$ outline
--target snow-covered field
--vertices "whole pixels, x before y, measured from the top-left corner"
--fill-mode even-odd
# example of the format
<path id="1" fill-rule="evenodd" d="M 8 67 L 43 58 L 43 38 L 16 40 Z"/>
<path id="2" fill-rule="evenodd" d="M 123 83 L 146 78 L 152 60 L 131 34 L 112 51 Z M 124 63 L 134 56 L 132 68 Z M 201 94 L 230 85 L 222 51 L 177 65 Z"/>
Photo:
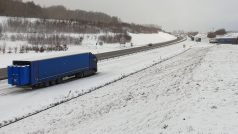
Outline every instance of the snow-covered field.
<path id="1" fill-rule="evenodd" d="M 8 66 L 9 65 L 11 65 L 13 60 L 18 60 L 25 59 L 31 57 L 35 58 L 43 56 L 54 55 L 60 55 L 70 53 L 80 53 L 85 52 L 100 53 L 124 49 L 146 45 L 150 43 L 157 43 L 164 42 L 176 39 L 176 37 L 172 35 L 167 34 L 167 33 L 160 32 L 156 34 L 129 34 L 132 36 L 132 40 L 133 46 L 129 43 L 122 45 L 118 43 L 114 44 L 105 44 L 101 46 L 100 45 L 96 45 L 97 39 L 93 38 L 96 37 L 96 38 L 100 35 L 96 34 L 84 35 L 85 39 L 83 40 L 82 45 L 69 45 L 69 50 L 65 52 L 64 51 L 56 52 L 49 52 L 39 53 L 31 52 L 22 54 L 18 53 L 15 54 L 14 52 L 10 54 L 2 54 L 0 51 L 0 68 L 4 68 Z M 7 48 L 6 50 L 7 52 L 9 47 L 15 47 L 15 46 L 19 47 L 28 43 L 25 41 L 15 41 L 17 42 L 10 41 L 6 41 L 0 40 L 0 47 L 6 44 Z M 83 35 L 76 35 L 69 35 L 71 36 L 76 36 L 78 37 Z"/>
<path id="2" fill-rule="evenodd" d="M 216 46 L 191 44 L 193 42 L 185 42 L 193 46 L 191 49 L 173 58 L 129 76 L 123 79 L 80 97 L 26 119 L 20 121 L 12 125 L 0 129 L 0 133 L 30 133 L 78 133 L 89 134 L 93 133 L 102 134 L 125 134 L 129 133 L 138 134 L 145 134 L 149 133 L 153 134 L 164 133 L 175 134 L 179 133 L 183 134 L 187 133 L 198 134 L 237 134 L 238 130 L 237 126 L 238 122 L 238 96 L 238 46 L 232 45 L 222 45 Z M 149 55 L 159 55 L 159 49 L 148 52 L 141 60 L 146 61 L 146 56 L 156 63 L 161 60 Z M 123 72 L 131 67 L 125 60 L 134 56 L 132 55 L 116 59 L 116 61 L 123 61 L 127 68 Z M 17 96 L 24 94 L 31 94 L 32 97 L 37 96 L 39 91 L 30 91 L 36 93 L 18 93 Z M 112 61 L 105 61 L 100 63 L 101 67 Z M 102 70 L 102 74 L 93 77 L 98 77 L 106 73 L 106 70 Z M 50 92 L 49 88 L 41 92 Z M 81 79 L 74 83 L 80 83 Z M 138 63 L 133 65 L 140 66 Z M 72 82 L 66 85 L 72 85 Z M 175 45 L 170 48 L 177 46 Z"/>

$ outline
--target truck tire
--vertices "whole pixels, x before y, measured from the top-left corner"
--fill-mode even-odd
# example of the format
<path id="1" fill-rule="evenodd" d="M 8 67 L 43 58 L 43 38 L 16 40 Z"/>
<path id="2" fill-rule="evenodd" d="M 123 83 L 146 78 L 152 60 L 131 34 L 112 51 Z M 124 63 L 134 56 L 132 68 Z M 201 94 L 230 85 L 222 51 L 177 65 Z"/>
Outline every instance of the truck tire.
<path id="1" fill-rule="evenodd" d="M 56 81 L 57 84 L 59 84 L 63 82 L 62 78 L 58 78 Z"/>
<path id="2" fill-rule="evenodd" d="M 45 87 L 49 87 L 50 86 L 50 82 L 45 82 Z"/>
<path id="3" fill-rule="evenodd" d="M 55 85 L 56 83 L 56 81 L 54 80 L 50 82 L 50 85 Z"/>
<path id="4" fill-rule="evenodd" d="M 40 87 L 40 85 L 38 84 L 34 85 L 32 85 L 31 88 L 33 90 L 41 88 Z"/>

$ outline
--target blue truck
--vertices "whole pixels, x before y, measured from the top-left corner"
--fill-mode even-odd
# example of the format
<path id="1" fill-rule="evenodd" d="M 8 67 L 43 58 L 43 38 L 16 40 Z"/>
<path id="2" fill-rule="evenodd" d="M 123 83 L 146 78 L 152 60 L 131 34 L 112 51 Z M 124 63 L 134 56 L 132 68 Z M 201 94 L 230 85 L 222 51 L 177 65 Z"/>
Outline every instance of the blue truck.
<path id="1" fill-rule="evenodd" d="M 220 44 L 238 44 L 238 37 L 219 37 L 221 38 L 216 38 L 216 42 Z"/>
<path id="2" fill-rule="evenodd" d="M 96 73 L 97 71 L 97 58 L 94 54 L 90 53 L 83 53 L 81 54 L 76 54 L 58 57 L 49 58 L 45 58 L 34 60 L 13 61 L 13 65 L 9 66 L 8 67 L 8 83 L 14 86 L 22 87 L 27 86 L 34 88 L 36 88 L 53 85 L 56 84 L 63 82 L 64 78 L 68 77 L 72 77 L 74 76 L 78 78 L 79 78 L 92 75 Z"/>

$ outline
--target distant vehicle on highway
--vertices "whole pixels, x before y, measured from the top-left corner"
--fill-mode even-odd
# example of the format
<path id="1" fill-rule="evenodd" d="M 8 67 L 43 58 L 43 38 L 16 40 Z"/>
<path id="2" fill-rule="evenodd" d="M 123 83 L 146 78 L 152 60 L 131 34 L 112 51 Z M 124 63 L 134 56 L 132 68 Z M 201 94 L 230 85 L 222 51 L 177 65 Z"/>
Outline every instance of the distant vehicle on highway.
<path id="1" fill-rule="evenodd" d="M 218 43 L 216 39 L 217 38 L 213 38 L 209 40 L 209 43 Z"/>
<path id="2" fill-rule="evenodd" d="M 97 71 L 97 60 L 96 56 L 91 53 L 83 53 L 81 54 L 69 55 L 65 56 L 41 59 L 33 60 L 13 61 L 13 65 L 8 67 L 8 83 L 12 85 L 21 87 L 25 86 L 29 86 L 30 87 L 35 88 L 53 85 L 56 84 L 63 82 L 64 78 L 69 77 L 75 76 L 75 77 L 79 78 L 92 75 L 96 73 Z"/>
<path id="3" fill-rule="evenodd" d="M 197 42 L 201 42 L 201 38 L 196 37 L 195 40 Z"/>
<path id="4" fill-rule="evenodd" d="M 190 36 L 191 41 L 194 41 L 194 36 Z"/>
<path id="5" fill-rule="evenodd" d="M 216 38 L 217 43 L 222 44 L 238 44 L 238 37 L 219 37 L 221 38 Z"/>

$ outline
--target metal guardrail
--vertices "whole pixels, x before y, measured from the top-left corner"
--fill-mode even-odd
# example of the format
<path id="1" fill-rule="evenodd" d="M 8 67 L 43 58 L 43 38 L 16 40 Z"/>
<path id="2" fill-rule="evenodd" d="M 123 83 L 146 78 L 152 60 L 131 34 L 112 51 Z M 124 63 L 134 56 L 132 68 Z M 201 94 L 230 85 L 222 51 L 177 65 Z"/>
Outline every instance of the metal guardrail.
<path id="1" fill-rule="evenodd" d="M 133 48 L 120 50 L 116 51 L 107 52 L 98 54 L 95 55 L 97 56 L 98 60 L 102 60 L 106 59 L 113 58 L 121 56 L 135 53 L 139 52 L 153 49 L 162 47 L 167 46 L 172 44 L 181 42 L 185 40 L 185 38 L 180 37 L 174 40 L 160 43 L 154 44 L 149 44 L 145 46 Z"/>
<path id="2" fill-rule="evenodd" d="M 96 57 L 99 59 L 97 60 L 101 60 L 113 58 L 126 55 L 136 53 L 143 51 L 149 50 L 162 47 L 167 46 L 184 41 L 185 39 L 186 41 L 186 38 L 180 37 L 177 38 L 177 39 L 170 41 L 159 43 L 153 44 L 149 44 L 145 46 L 138 47 L 127 49 L 120 50 L 108 52 L 97 54 L 96 53 Z M 0 68 L 0 80 L 8 79 L 7 78 L 7 68 Z"/>

